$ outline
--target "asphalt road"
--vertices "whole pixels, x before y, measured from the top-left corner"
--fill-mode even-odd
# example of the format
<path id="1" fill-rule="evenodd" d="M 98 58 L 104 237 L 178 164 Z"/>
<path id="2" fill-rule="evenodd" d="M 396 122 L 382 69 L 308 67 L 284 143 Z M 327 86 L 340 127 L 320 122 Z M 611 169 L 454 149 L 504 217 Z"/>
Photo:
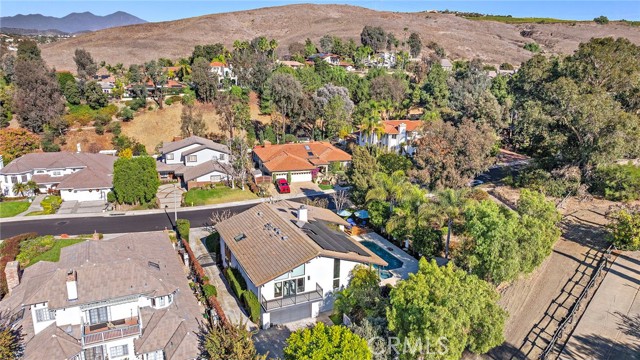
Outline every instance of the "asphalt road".
<path id="1" fill-rule="evenodd" d="M 45 219 L 14 222 L 4 222 L 0 224 L 0 239 L 4 239 L 9 237 L 28 232 L 35 232 L 41 235 L 54 235 L 67 234 L 72 235 L 89 234 L 95 231 L 99 233 L 121 233 L 155 231 L 174 227 L 174 216 L 173 211 L 167 213 L 162 213 L 145 215 L 113 216 L 109 217 L 99 216 L 93 217 Z M 206 226 L 213 211 L 230 210 L 233 214 L 244 211 L 257 204 L 230 207 L 179 212 L 178 218 L 189 219 L 192 228 Z M 292 201 L 302 202 L 304 198 L 292 199 Z"/>

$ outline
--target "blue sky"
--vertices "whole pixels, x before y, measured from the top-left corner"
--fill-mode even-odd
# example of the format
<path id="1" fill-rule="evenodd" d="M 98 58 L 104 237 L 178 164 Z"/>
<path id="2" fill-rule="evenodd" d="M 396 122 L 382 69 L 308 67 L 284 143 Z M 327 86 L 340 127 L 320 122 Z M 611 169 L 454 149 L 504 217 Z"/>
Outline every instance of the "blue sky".
<path id="1" fill-rule="evenodd" d="M 31 0 L 9 1 L 2 0 L 0 4 L 0 15 L 5 16 L 20 14 L 40 13 L 44 15 L 61 17 L 71 12 L 79 12 L 90 11 L 98 15 L 106 15 L 119 10 L 128 12 L 148 21 L 165 21 L 208 14 L 298 3 L 336 3 L 356 5 L 378 10 L 414 12 L 434 9 L 441 10 L 445 9 L 525 17 L 551 17 L 564 19 L 589 20 L 603 14 L 610 19 L 640 20 L 640 0 L 617 1 L 595 1 L 510 0 L 482 1 L 478 0 L 454 1 L 387 0 L 367 1 L 362 0 L 342 1 L 338 0 L 328 1 L 306 1 L 228 0 L 206 0 L 193 1 L 147 0 L 138 1 L 108 0 L 97 1 L 87 0 L 82 1 L 74 0 L 42 1 Z"/>

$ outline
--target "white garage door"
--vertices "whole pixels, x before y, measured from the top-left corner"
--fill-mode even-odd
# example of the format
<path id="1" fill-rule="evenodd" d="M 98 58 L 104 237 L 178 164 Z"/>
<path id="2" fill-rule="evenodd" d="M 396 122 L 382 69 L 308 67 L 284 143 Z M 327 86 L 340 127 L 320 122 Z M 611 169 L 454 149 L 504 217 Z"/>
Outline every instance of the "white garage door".
<path id="1" fill-rule="evenodd" d="M 312 181 L 311 171 L 306 171 L 304 172 L 292 172 L 291 175 L 291 182 L 307 182 Z"/>
<path id="2" fill-rule="evenodd" d="M 271 325 L 277 325 L 284 324 L 304 319 L 311 318 L 312 313 L 311 308 L 311 303 L 305 303 L 307 304 L 296 305 L 292 306 L 279 310 L 271 312 L 270 317 Z"/>

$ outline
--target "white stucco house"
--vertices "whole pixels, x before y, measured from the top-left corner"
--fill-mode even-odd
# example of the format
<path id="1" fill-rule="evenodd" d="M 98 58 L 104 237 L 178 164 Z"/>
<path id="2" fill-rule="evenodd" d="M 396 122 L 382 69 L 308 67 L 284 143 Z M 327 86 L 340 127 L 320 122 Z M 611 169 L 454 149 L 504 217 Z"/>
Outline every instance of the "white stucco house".
<path id="1" fill-rule="evenodd" d="M 62 249 L 59 262 L 40 261 L 21 272 L 17 261 L 9 262 L 5 270 L 9 293 L 0 303 L 0 311 L 8 314 L 10 327 L 21 327 L 25 344 L 23 360 L 61 359 L 70 360 L 123 360 L 127 359 L 150 360 L 189 360 L 199 358 L 198 335 L 202 309 L 198 304 L 189 287 L 185 269 L 165 232 L 128 234 L 107 240 L 87 240 Z"/>
<path id="2" fill-rule="evenodd" d="M 218 79 L 219 87 L 223 85 L 225 80 L 229 80 L 232 85 L 238 85 L 238 78 L 233 71 L 232 65 L 225 62 L 215 61 L 210 62 L 210 71 L 217 75 Z"/>
<path id="3" fill-rule="evenodd" d="M 63 201 L 85 201 L 106 200 L 107 193 L 112 190 L 113 165 L 117 158 L 113 156 L 102 154 L 59 152 L 49 153 L 32 153 L 21 156 L 0 169 L 0 189 L 6 197 L 16 197 L 21 195 L 13 192 L 13 184 L 33 181 L 38 184 L 40 192 L 45 193 L 51 190 L 58 190 Z"/>
<path id="4" fill-rule="evenodd" d="M 351 161 L 351 155 L 327 142 L 314 141 L 306 143 L 295 143 L 275 145 L 266 143 L 253 148 L 253 159 L 257 167 L 265 176 L 271 176 L 275 179 L 281 178 L 286 179 L 290 176 L 291 182 L 305 182 L 312 181 L 314 176 L 321 172 L 325 173 L 329 171 L 329 166 L 333 163 L 339 163 L 343 168 L 349 165 Z"/>
<path id="5" fill-rule="evenodd" d="M 157 170 L 161 180 L 179 179 L 182 186 L 188 189 L 210 183 L 217 183 L 227 181 L 231 179 L 233 172 L 230 162 L 230 152 L 228 147 L 208 139 L 196 136 L 192 136 L 181 140 L 165 143 L 160 150 L 161 154 L 157 161 Z"/>
<path id="6" fill-rule="evenodd" d="M 281 201 L 276 203 L 263 203 L 236 215 L 216 225 L 216 229 L 219 233 L 223 266 L 237 269 L 247 283 L 247 290 L 255 294 L 261 305 L 260 326 L 264 328 L 309 318 L 315 318 L 319 313 L 333 309 L 333 295 L 335 291 L 348 285 L 351 270 L 358 265 L 371 266 L 387 266 L 386 262 L 342 231 L 348 223 L 328 209 L 307 206 L 287 201 Z"/>
<path id="7" fill-rule="evenodd" d="M 369 145 L 377 146 L 387 150 L 402 154 L 413 155 L 416 150 L 412 143 L 419 138 L 421 134 L 421 128 L 424 123 L 420 120 L 388 120 L 381 122 L 384 129 L 380 134 L 375 133 L 371 134 L 367 134 L 360 130 L 357 134 L 358 145 L 362 146 Z"/>

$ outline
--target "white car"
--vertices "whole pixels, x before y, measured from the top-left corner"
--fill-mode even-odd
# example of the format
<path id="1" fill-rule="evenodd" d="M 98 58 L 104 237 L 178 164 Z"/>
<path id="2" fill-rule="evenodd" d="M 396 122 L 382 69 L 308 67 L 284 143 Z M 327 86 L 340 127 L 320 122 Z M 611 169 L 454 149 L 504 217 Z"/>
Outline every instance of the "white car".
<path id="1" fill-rule="evenodd" d="M 480 185 L 484 183 L 484 181 L 480 180 L 476 180 L 478 179 L 471 181 L 469 184 L 470 187 L 475 187 Z"/>

